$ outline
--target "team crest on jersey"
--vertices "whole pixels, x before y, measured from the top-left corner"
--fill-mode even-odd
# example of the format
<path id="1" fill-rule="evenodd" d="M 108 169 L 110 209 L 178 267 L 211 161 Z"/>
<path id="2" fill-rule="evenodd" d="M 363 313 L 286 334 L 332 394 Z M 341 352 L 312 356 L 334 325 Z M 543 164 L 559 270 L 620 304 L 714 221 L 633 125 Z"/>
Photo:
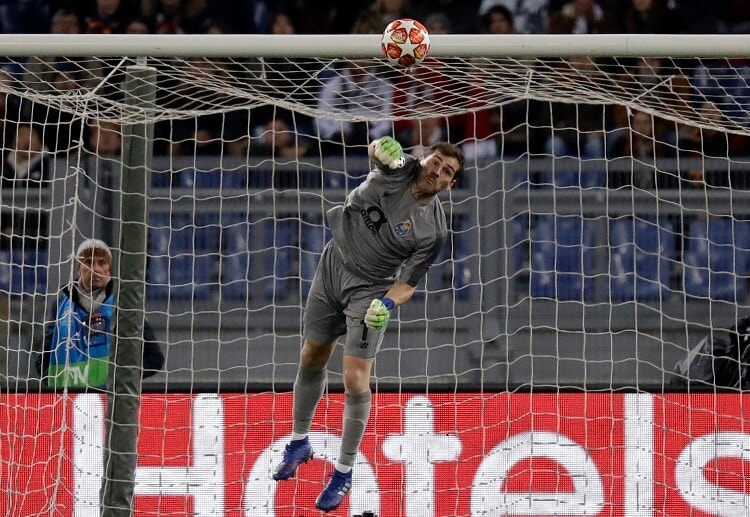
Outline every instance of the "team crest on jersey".
<path id="1" fill-rule="evenodd" d="M 403 236 L 407 235 L 410 230 L 412 226 L 412 222 L 408 220 L 403 222 L 396 224 L 394 229 L 396 234 L 399 236 Z"/>

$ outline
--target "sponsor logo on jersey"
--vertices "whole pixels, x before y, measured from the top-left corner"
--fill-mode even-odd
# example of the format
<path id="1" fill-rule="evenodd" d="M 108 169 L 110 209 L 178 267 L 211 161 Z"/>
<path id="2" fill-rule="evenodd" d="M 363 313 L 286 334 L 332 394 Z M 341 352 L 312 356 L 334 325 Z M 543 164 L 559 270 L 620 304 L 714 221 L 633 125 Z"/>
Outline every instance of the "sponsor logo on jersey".
<path id="1" fill-rule="evenodd" d="M 377 206 L 372 206 L 366 209 L 362 208 L 360 212 L 363 218 L 365 224 L 373 233 L 377 233 L 380 227 L 387 222 L 384 212 Z"/>
<path id="2" fill-rule="evenodd" d="M 395 225 L 394 229 L 395 233 L 399 236 L 404 236 L 408 234 L 412 226 L 411 221 L 407 220 L 408 221 L 401 222 Z"/>

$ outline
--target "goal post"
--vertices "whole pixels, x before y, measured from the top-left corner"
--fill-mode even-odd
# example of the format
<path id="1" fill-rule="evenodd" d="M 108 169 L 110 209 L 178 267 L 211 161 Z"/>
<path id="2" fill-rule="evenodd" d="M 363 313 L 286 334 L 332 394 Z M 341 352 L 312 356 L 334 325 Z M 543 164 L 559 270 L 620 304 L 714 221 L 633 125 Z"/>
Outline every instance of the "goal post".
<path id="1" fill-rule="evenodd" d="M 153 156 L 153 122 L 124 126 L 122 138 L 122 173 L 119 224 L 119 265 L 118 302 L 116 324 L 117 330 L 110 353 L 112 367 L 109 371 L 107 386 L 106 439 L 103 480 L 101 488 L 101 517 L 127 516 L 132 514 L 137 456 L 138 421 L 142 386 L 141 380 L 143 368 L 145 300 L 145 288 L 147 253 L 148 192 L 150 185 Z M 156 69 L 141 64 L 128 66 L 126 70 L 127 77 L 123 85 L 125 104 L 135 109 L 152 107 L 156 99 Z"/>
<path id="2" fill-rule="evenodd" d="M 745 407 L 750 354 L 740 347 L 750 312 L 750 62 L 745 60 L 750 36 L 741 35 L 433 35 L 427 61 L 408 71 L 385 64 L 378 35 L 146 35 L 0 35 L 0 124 L 3 152 L 0 224 L 0 381 L 0 466 L 0 513 L 85 515 L 128 505 L 147 513 L 284 515 L 308 510 L 336 452 L 343 396 L 340 346 L 331 362 L 329 394 L 319 408 L 311 440 L 318 456 L 293 488 L 268 481 L 291 428 L 291 388 L 297 368 L 304 300 L 328 234 L 324 213 L 363 181 L 371 167 L 365 145 L 377 136 L 393 135 L 415 156 L 441 138 L 461 146 L 468 160 L 464 179 L 442 197 L 450 228 L 449 241 L 410 302 L 396 311 L 373 371 L 374 410 L 355 469 L 359 477 L 348 500 L 350 514 L 443 515 L 646 515 L 729 514 L 747 508 L 746 493 L 729 478 L 742 476 L 748 440 Z M 117 343 L 129 345 L 109 361 L 110 387 L 52 386 L 38 366 L 56 297 L 77 275 L 71 253 L 88 236 L 103 239 L 115 252 L 120 311 L 137 320 L 118 326 Z M 164 370 L 142 379 L 133 369 L 145 320 L 153 327 L 166 357 Z M 145 66 L 155 71 L 154 99 L 135 93 L 125 82 Z M 111 433 L 121 433 L 123 448 L 106 449 Z"/>

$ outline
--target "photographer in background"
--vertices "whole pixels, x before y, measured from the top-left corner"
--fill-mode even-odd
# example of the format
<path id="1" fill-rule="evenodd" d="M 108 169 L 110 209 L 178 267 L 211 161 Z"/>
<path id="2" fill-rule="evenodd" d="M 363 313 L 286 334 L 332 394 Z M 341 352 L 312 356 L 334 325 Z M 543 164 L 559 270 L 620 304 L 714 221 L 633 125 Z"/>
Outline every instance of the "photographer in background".
<path id="1" fill-rule="evenodd" d="M 676 364 L 670 384 L 675 388 L 682 389 L 700 387 L 713 389 L 718 388 L 730 388 L 745 391 L 750 387 L 750 317 L 743 317 L 734 325 L 726 331 L 726 337 L 722 337 L 723 331 L 713 332 L 701 340 L 688 351 L 687 357 Z"/>
<path id="2" fill-rule="evenodd" d="M 102 241 L 97 239 L 88 239 L 79 246 L 75 255 L 78 279 L 61 290 L 57 304 L 46 326 L 45 332 L 44 351 L 36 360 L 36 365 L 44 383 L 52 387 L 106 387 L 110 350 L 116 319 L 116 297 L 111 277 L 112 255 L 110 248 Z M 143 332 L 143 377 L 149 377 L 164 367 L 164 356 L 148 321 L 144 319 Z"/>

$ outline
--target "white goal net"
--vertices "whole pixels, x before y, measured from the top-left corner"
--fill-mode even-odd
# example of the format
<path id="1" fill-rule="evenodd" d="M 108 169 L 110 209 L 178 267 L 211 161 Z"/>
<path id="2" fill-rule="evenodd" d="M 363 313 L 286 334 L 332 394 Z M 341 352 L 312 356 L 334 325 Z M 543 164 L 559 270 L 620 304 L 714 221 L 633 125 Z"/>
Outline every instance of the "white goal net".
<path id="1" fill-rule="evenodd" d="M 179 41 L 156 37 L 0 38 L 0 171 L 0 513 L 7 515 L 96 515 L 120 481 L 131 484 L 134 511 L 142 515 L 302 515 L 310 511 L 339 448 L 343 399 L 340 348 L 330 363 L 328 395 L 319 406 L 311 436 L 317 459 L 301 468 L 297 481 L 277 484 L 269 479 L 291 431 L 291 387 L 297 370 L 304 300 L 328 234 L 323 214 L 368 174 L 367 143 L 386 134 L 396 137 L 415 156 L 442 139 L 460 145 L 468 159 L 465 177 L 442 198 L 452 235 L 413 299 L 396 312 L 375 362 L 373 409 L 355 469 L 355 482 L 340 515 L 572 515 L 623 516 L 744 515 L 750 512 L 746 475 L 750 453 L 745 390 L 750 377 L 748 278 L 750 259 L 750 62 L 740 57 L 750 40 L 744 37 L 495 37 L 435 35 L 431 56 L 414 70 L 395 69 L 381 58 L 376 36 L 316 37 L 189 37 Z M 122 389 L 117 373 L 129 369 L 109 348 L 103 355 L 89 347 L 96 319 L 79 321 L 85 340 L 62 331 L 59 301 L 79 273 L 73 254 L 85 239 L 101 239 L 113 253 L 112 278 L 127 292 L 118 316 L 140 332 L 146 320 L 165 361 L 143 358 L 135 393 Z M 124 425 L 116 403 L 134 400 L 129 420 L 138 424 L 132 451 L 110 450 L 111 431 Z M 123 480 L 110 459 L 130 456 Z"/>

